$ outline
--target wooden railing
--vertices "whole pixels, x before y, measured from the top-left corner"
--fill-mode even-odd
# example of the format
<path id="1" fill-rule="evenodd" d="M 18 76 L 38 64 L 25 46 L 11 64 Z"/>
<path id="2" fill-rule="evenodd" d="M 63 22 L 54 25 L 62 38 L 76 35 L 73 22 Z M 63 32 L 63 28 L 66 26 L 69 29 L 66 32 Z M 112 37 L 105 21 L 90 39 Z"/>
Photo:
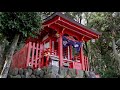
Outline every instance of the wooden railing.
<path id="1" fill-rule="evenodd" d="M 66 59 L 63 60 L 64 63 L 68 63 L 69 64 L 69 68 L 72 68 L 80 70 L 89 71 L 89 66 L 88 57 L 87 56 L 83 56 L 84 58 L 83 57 L 84 61 L 83 59 L 84 63 L 80 62 L 83 60 L 80 60 L 80 56 L 77 57 L 75 57 L 74 60 L 70 60 Z M 82 68 L 85 67 L 85 69 Z"/>
<path id="2" fill-rule="evenodd" d="M 88 57 L 86 56 L 84 56 L 84 61 L 85 71 L 89 71 L 89 66 Z"/>
<path id="3" fill-rule="evenodd" d="M 26 66 L 27 55 L 28 49 L 28 44 L 26 44 L 21 50 L 17 52 L 13 55 L 13 59 L 11 64 L 11 68 L 25 68 Z"/>
<path id="4" fill-rule="evenodd" d="M 41 56 L 41 52 L 42 50 L 40 48 L 40 43 L 38 42 L 39 43 L 29 42 L 28 45 L 28 51 L 27 55 L 28 53 L 27 57 L 27 61 L 26 66 L 30 66 L 34 68 L 39 68 L 40 66 Z"/>
<path id="5" fill-rule="evenodd" d="M 21 50 L 14 54 L 13 59 L 11 66 L 13 69 L 14 67 L 21 68 L 26 68 L 28 66 L 32 66 L 30 67 L 37 68 L 41 66 L 39 65 L 41 53 L 40 47 L 40 43 L 38 43 L 30 42 L 26 44 Z"/>
<path id="6" fill-rule="evenodd" d="M 49 49 L 43 50 L 41 46 L 40 48 L 40 43 L 38 43 L 30 42 L 26 44 L 21 50 L 14 54 L 12 64 L 13 69 L 14 67 L 21 68 L 27 68 L 25 67 L 30 66 L 34 68 L 38 68 L 43 66 L 44 62 L 45 51 L 47 53 L 48 53 L 50 54 L 46 56 L 46 59 L 48 62 L 46 62 L 46 66 L 47 65 L 49 64 L 49 56 L 57 56 L 59 60 L 58 54 L 56 50 L 53 51 L 48 48 Z M 65 62 L 69 63 L 69 68 L 72 68 L 82 70 L 89 71 L 89 66 L 88 57 L 83 55 L 83 60 L 79 60 L 81 59 L 80 56 L 74 57 L 74 60 L 63 59 L 64 64 Z"/>

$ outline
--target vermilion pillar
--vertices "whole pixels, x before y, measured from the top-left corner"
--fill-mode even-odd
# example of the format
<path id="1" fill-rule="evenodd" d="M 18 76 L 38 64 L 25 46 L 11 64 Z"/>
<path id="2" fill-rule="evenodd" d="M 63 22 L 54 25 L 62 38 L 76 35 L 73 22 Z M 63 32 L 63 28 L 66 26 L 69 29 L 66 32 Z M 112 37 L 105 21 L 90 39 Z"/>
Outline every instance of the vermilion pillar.
<path id="1" fill-rule="evenodd" d="M 80 52 L 80 58 L 82 66 L 82 70 L 85 70 L 84 58 L 83 49 L 83 45 L 81 45 Z"/>
<path id="2" fill-rule="evenodd" d="M 70 44 L 70 59 L 71 61 L 73 56 L 72 55 L 72 46 Z"/>
<path id="3" fill-rule="evenodd" d="M 60 32 L 59 36 L 58 45 L 59 55 L 60 63 L 60 67 L 64 66 L 63 65 L 63 43 L 61 42 L 63 42 L 62 38 L 62 34 Z"/>
<path id="4" fill-rule="evenodd" d="M 49 41 L 50 43 L 50 52 L 52 52 L 52 39 L 51 37 Z"/>
<path id="5" fill-rule="evenodd" d="M 31 46 L 32 43 L 30 41 L 28 44 L 28 51 L 27 58 L 27 62 L 26 67 L 29 66 L 30 58 Z"/>

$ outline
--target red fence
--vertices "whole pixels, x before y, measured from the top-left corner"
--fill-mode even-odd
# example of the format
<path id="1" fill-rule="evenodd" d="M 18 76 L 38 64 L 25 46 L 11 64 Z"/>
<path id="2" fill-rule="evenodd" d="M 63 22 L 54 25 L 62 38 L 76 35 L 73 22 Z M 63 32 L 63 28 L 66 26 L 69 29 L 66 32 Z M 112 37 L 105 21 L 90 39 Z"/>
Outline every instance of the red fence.
<path id="1" fill-rule="evenodd" d="M 84 56 L 84 61 L 85 71 L 89 71 L 89 66 L 88 57 L 86 56 Z"/>
<path id="2" fill-rule="evenodd" d="M 36 68 L 40 67 L 40 62 L 39 64 L 40 60 L 41 51 L 40 48 L 40 43 L 38 42 L 39 43 L 30 42 L 26 44 L 21 50 L 14 54 L 12 63 L 11 67 L 13 68 L 17 67 L 18 68 L 26 68 L 28 66 L 32 66 L 30 67 Z"/>
<path id="3" fill-rule="evenodd" d="M 28 45 L 28 51 L 27 55 L 28 53 L 27 57 L 27 61 L 26 66 L 30 66 L 34 68 L 36 68 L 40 67 L 40 62 L 39 64 L 41 56 L 41 51 L 43 50 L 40 50 L 40 43 L 38 42 L 39 43 L 29 42 Z"/>
<path id="4" fill-rule="evenodd" d="M 28 49 L 28 44 L 26 44 L 20 51 L 16 52 L 13 56 L 12 65 L 11 63 L 11 68 L 16 68 L 14 67 L 21 68 L 25 68 L 26 66 L 27 55 Z"/>
<path id="5" fill-rule="evenodd" d="M 76 59 L 77 61 L 70 60 L 66 59 L 63 60 L 63 62 L 68 62 L 70 64 L 70 68 L 79 69 L 77 70 L 82 70 L 89 71 L 89 66 L 88 57 L 87 56 L 83 56 L 84 58 L 83 59 L 84 63 L 80 62 L 83 60 L 80 60 L 80 57 L 76 57 Z M 84 67 L 86 68 L 83 68 Z"/>
<path id="6" fill-rule="evenodd" d="M 14 54 L 12 63 L 11 67 L 13 68 L 17 67 L 18 68 L 27 68 L 25 67 L 30 66 L 34 68 L 38 68 L 43 66 L 43 62 L 45 60 L 43 60 L 44 58 L 42 54 L 44 50 L 43 49 L 42 43 L 40 47 L 40 42 L 30 42 L 26 44 L 21 50 Z M 83 60 L 80 60 L 80 57 L 77 58 L 77 60 L 81 62 L 79 62 L 74 61 L 70 62 L 72 61 L 67 61 L 71 63 L 71 68 L 82 70 L 89 71 L 89 68 L 88 57 L 83 55 Z M 52 53 L 50 54 L 57 55 L 57 52 L 55 51 L 54 52 L 50 52 Z M 83 64 L 82 62 L 81 61 L 83 61 Z M 66 61 L 65 59 L 64 61 Z"/>
<path id="7" fill-rule="evenodd" d="M 80 61 L 80 56 L 76 57 L 76 58 L 78 61 L 73 63 L 73 68 L 80 70 L 90 71 L 89 70 L 89 64 L 88 57 L 83 55 L 83 60 L 81 60 Z M 84 62 L 82 63 L 81 61 L 82 61 Z M 78 62 L 79 60 L 80 62 Z M 84 68 L 83 69 L 83 67 L 84 67 Z"/>

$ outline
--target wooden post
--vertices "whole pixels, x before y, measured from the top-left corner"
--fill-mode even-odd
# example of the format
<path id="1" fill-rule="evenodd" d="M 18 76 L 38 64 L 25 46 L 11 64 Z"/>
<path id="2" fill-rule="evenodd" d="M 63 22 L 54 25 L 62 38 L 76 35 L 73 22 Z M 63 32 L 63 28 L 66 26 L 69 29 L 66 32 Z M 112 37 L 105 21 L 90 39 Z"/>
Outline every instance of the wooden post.
<path id="1" fill-rule="evenodd" d="M 27 62 L 26 67 L 29 66 L 30 60 L 31 47 L 31 44 L 33 43 L 29 42 L 28 45 L 28 51 L 27 58 Z"/>
<path id="2" fill-rule="evenodd" d="M 50 44 L 50 55 L 52 51 L 52 38 L 49 40 Z"/>
<path id="3" fill-rule="evenodd" d="M 83 50 L 83 46 L 81 44 L 80 53 L 80 57 L 82 68 L 82 70 L 85 70 L 84 61 L 84 57 Z"/>
<path id="4" fill-rule="evenodd" d="M 59 53 L 60 65 L 61 68 L 63 65 L 63 43 L 61 42 L 63 42 L 62 38 L 62 34 L 61 32 L 59 38 L 58 42 L 59 46 L 58 44 Z"/>
<path id="5" fill-rule="evenodd" d="M 35 59 L 34 61 L 35 57 L 34 56 L 35 47 L 35 43 L 33 43 L 32 50 L 32 58 L 31 63 L 31 67 L 33 67 L 34 63 Z"/>
<path id="6" fill-rule="evenodd" d="M 35 68 L 37 68 L 37 63 L 38 65 L 37 61 L 38 63 L 38 51 L 39 47 L 38 49 L 39 43 L 35 43 L 37 44 L 36 47 L 36 53 L 35 64 Z"/>
<path id="7" fill-rule="evenodd" d="M 38 59 L 39 57 L 39 66 L 41 69 L 42 65 L 42 54 L 44 50 L 44 48 L 43 43 L 40 43 L 39 54 L 38 52 L 39 56 Z"/>
<path id="8" fill-rule="evenodd" d="M 70 46 L 70 59 L 71 61 L 73 56 L 72 55 L 72 46 Z"/>
<path id="9" fill-rule="evenodd" d="M 70 49 L 69 45 L 67 49 L 68 53 L 66 54 L 68 54 L 68 58 L 70 61 Z"/>

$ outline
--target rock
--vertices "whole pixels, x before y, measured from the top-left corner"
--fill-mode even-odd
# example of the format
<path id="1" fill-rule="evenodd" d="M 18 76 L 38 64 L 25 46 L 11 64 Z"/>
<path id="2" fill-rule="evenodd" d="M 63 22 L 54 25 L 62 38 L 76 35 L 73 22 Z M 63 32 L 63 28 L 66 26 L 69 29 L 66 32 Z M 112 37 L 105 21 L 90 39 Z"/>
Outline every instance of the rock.
<path id="1" fill-rule="evenodd" d="M 82 78 L 84 77 L 84 71 L 82 70 L 77 70 L 78 74 L 76 75 Z"/>
<path id="2" fill-rule="evenodd" d="M 26 75 L 26 78 L 30 78 L 32 77 L 28 75 L 27 77 Z"/>
<path id="3" fill-rule="evenodd" d="M 25 75 L 21 75 L 21 78 L 26 78 Z"/>
<path id="4" fill-rule="evenodd" d="M 41 72 L 40 70 L 37 70 L 36 73 L 37 76 L 39 76 Z"/>
<path id="5" fill-rule="evenodd" d="M 31 77 L 30 76 L 27 70 L 25 76 L 27 78 Z"/>
<path id="6" fill-rule="evenodd" d="M 61 67 L 60 70 L 60 75 L 63 75 L 65 77 L 67 74 L 68 68 Z"/>
<path id="7" fill-rule="evenodd" d="M 48 74 L 44 75 L 43 79 L 44 78 L 50 78 L 50 76 L 51 75 Z"/>
<path id="8" fill-rule="evenodd" d="M 34 69 L 32 73 L 33 74 L 35 75 L 36 74 L 36 70 L 38 69 Z"/>
<path id="9" fill-rule="evenodd" d="M 38 76 L 36 76 L 36 78 L 41 78 Z"/>
<path id="10" fill-rule="evenodd" d="M 8 75 L 7 78 L 11 78 L 12 76 L 13 75 Z"/>
<path id="11" fill-rule="evenodd" d="M 44 78 L 57 78 L 57 75 L 52 73 L 51 73 L 44 75 L 43 79 Z"/>
<path id="12" fill-rule="evenodd" d="M 71 78 L 70 75 L 68 75 L 64 78 Z"/>
<path id="13" fill-rule="evenodd" d="M 37 69 L 35 70 L 34 71 L 34 75 L 39 76 L 41 72 L 42 71 Z"/>
<path id="14" fill-rule="evenodd" d="M 42 69 L 40 72 L 40 78 L 43 78 L 44 74 L 44 71 Z"/>
<path id="15" fill-rule="evenodd" d="M 31 78 L 29 75 L 27 78 Z"/>
<path id="16" fill-rule="evenodd" d="M 44 75 L 43 78 L 49 78 L 51 77 L 47 74 L 48 75 Z"/>
<path id="17" fill-rule="evenodd" d="M 50 76 L 50 78 L 56 78 L 56 74 L 51 73 Z"/>
<path id="18" fill-rule="evenodd" d="M 47 71 L 47 73 L 52 73 L 52 66 L 50 66 L 52 65 L 48 66 Z"/>
<path id="19" fill-rule="evenodd" d="M 32 69 L 28 69 L 27 71 L 30 76 L 32 73 Z"/>
<path id="20" fill-rule="evenodd" d="M 64 76 L 62 75 L 56 75 L 56 78 L 64 78 Z"/>
<path id="21" fill-rule="evenodd" d="M 11 74 L 11 78 L 16 78 L 16 76 L 12 76 Z"/>
<path id="22" fill-rule="evenodd" d="M 55 66 L 52 66 L 51 71 L 52 73 L 57 75 L 59 70 L 59 67 Z M 50 73 L 50 72 L 49 71 L 49 73 Z"/>
<path id="23" fill-rule="evenodd" d="M 36 76 L 35 75 L 31 75 L 31 78 L 36 78 Z"/>
<path id="24" fill-rule="evenodd" d="M 18 74 L 18 68 L 14 68 L 12 72 L 12 76 L 13 74 L 14 76 Z"/>
<path id="25" fill-rule="evenodd" d="M 80 76 L 76 76 L 75 78 L 82 78 Z"/>
<path id="26" fill-rule="evenodd" d="M 23 71 L 24 72 L 22 68 L 19 69 L 19 74 L 22 75 L 23 75 Z"/>
<path id="27" fill-rule="evenodd" d="M 23 75 L 26 75 L 27 69 L 23 69 Z"/>
<path id="28" fill-rule="evenodd" d="M 94 72 L 90 71 L 89 74 L 90 75 L 89 78 L 96 78 L 96 76 Z"/>
<path id="29" fill-rule="evenodd" d="M 14 76 L 17 78 L 21 78 L 21 76 L 19 75 Z"/>
<path id="30" fill-rule="evenodd" d="M 14 74 L 13 73 L 13 69 L 10 69 L 8 73 L 10 75 Z"/>
<path id="31" fill-rule="evenodd" d="M 76 75 L 76 70 L 75 69 L 71 69 L 69 68 L 67 72 L 68 75 L 70 75 L 70 77 L 75 77 Z"/>
<path id="32" fill-rule="evenodd" d="M 48 72 L 47 67 L 43 67 L 42 69 L 44 72 L 44 74 L 47 74 L 47 70 Z"/>
<path id="33" fill-rule="evenodd" d="M 19 75 L 12 76 L 11 74 L 11 78 L 21 78 L 21 76 Z"/>
<path id="34" fill-rule="evenodd" d="M 84 73 L 86 78 L 90 77 L 89 72 L 90 71 L 85 71 Z"/>

